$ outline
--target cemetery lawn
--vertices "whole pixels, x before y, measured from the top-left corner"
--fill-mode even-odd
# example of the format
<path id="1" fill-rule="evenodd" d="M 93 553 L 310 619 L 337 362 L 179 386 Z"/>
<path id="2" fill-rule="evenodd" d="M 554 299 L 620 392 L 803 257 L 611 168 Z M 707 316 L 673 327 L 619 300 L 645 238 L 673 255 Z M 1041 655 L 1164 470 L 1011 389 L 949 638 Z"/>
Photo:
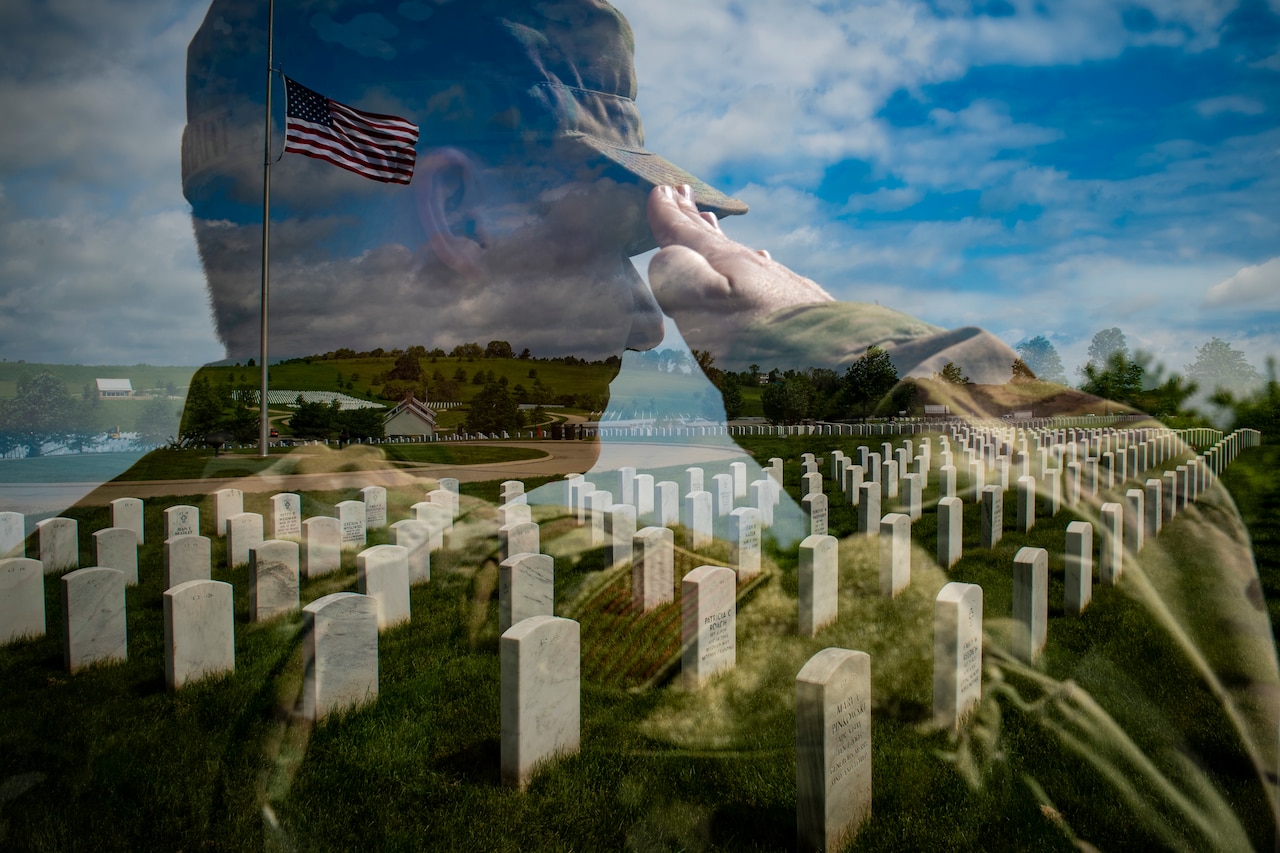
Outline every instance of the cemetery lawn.
<path id="1" fill-rule="evenodd" d="M 152 451 L 115 479 L 119 481 L 179 480 L 251 476 L 269 469 L 278 474 L 325 473 L 423 465 L 477 465 L 542 458 L 548 454 L 537 449 L 483 444 L 430 443 L 374 446 L 351 445 L 340 451 L 334 448 L 310 446 L 275 449 L 266 460 L 258 456 L 256 448 L 223 451 L 216 456 L 207 449 L 160 450 Z"/>
<path id="2" fill-rule="evenodd" d="M 248 568 L 224 569 L 224 541 L 213 541 L 214 579 L 232 582 L 236 593 L 236 673 L 170 693 L 164 689 L 159 535 L 162 507 L 189 501 L 211 514 L 211 498 L 148 499 L 147 540 L 140 553 L 141 585 L 128 590 L 129 661 L 69 676 L 62 670 L 59 584 L 46 582 L 47 637 L 0 647 L 0 756 L 0 839 L 10 849 L 531 850 L 792 850 L 795 842 L 795 675 L 813 653 L 830 646 L 868 651 L 872 659 L 874 815 L 849 850 L 1078 850 L 1077 839 L 1107 850 L 1271 848 L 1274 830 L 1269 805 L 1217 701 L 1168 635 L 1125 588 L 1094 587 L 1094 600 L 1081 620 L 1063 617 L 1062 542 L 1070 512 L 1043 520 L 1028 534 L 1009 533 L 990 553 L 976 549 L 978 513 L 965 503 L 965 557 L 948 573 L 928 565 L 936 531 L 930 509 L 914 526 L 913 584 L 893 602 L 879 599 L 876 541 L 843 538 L 840 550 L 840 621 L 812 639 L 796 637 L 796 548 L 766 549 L 766 579 L 738 604 L 738 666 L 693 695 L 668 684 L 632 691 L 583 676 L 581 753 L 548 765 L 524 794 L 500 787 L 496 539 L 433 555 L 432 580 L 412 589 L 412 621 L 379 636 L 379 699 L 312 727 L 292 714 L 301 686 L 301 616 L 248 624 Z M 1074 751 L 1049 735 L 1057 695 L 1044 677 L 1075 680 L 1141 741 L 1152 767 L 1172 779 L 1192 760 L 1230 806 L 1213 814 L 1214 797 L 1202 799 L 1209 830 L 1158 795 L 1142 810 L 1118 797 L 1090 750 Z M 985 590 L 987 679 L 979 715 L 959 740 L 931 728 L 932 604 L 948 579 L 980 583 Z M 1012 557 L 1020 545 L 1044 546 L 1051 554 L 1049 650 L 1040 671 L 1025 671 L 1006 660 Z M 542 523 L 543 551 L 556 556 L 556 613 L 576 617 L 608 580 L 603 553 L 567 520 L 534 516 Z M 780 454 L 768 442 L 742 441 L 762 458 L 785 457 L 787 491 L 798 494 L 800 452 L 853 451 L 853 438 L 791 439 Z M 1275 447 L 1246 451 L 1230 469 L 1274 502 Z M 355 587 L 354 556 L 347 554 L 340 574 L 302 582 L 302 602 Z M 1152 575 L 1194 568 L 1194 546 L 1153 552 Z M 91 532 L 109 524 L 105 508 L 78 508 L 82 554 L 91 554 Z M 326 514 L 353 491 L 304 494 L 304 515 Z M 832 499 L 832 533 L 845 538 L 857 525 L 854 509 Z M 388 489 L 388 518 L 406 517 L 415 492 Z M 472 503 L 458 526 L 492 521 L 494 507 Z M 463 495 L 493 503 L 497 482 L 462 485 Z M 1192 533 L 1180 516 L 1166 533 L 1176 545 Z M 265 512 L 267 495 L 245 494 L 245 511 Z M 1273 502 L 1257 521 L 1274 536 L 1277 521 Z M 1140 769 L 1124 768 L 1136 787 L 1151 780 Z M 1278 586 L 1272 562 L 1263 581 L 1269 594 Z M 706 559 L 724 559 L 718 544 Z"/>

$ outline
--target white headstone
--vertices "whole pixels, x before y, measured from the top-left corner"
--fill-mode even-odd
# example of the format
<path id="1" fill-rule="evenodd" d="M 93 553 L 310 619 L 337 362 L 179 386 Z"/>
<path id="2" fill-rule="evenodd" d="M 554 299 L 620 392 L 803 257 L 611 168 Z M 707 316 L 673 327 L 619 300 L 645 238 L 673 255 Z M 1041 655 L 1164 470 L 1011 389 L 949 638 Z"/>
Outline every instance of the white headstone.
<path id="1" fill-rule="evenodd" d="M 501 563 L 499 569 L 499 628 L 500 634 L 525 619 L 537 616 L 554 616 L 554 559 L 548 555 L 524 552 L 514 554 Z"/>
<path id="2" fill-rule="evenodd" d="M 330 712 L 376 699 L 378 692 L 378 637 L 377 604 L 371 597 L 349 592 L 339 592 L 322 597 L 304 607 L 303 660 L 304 666 L 303 717 L 318 721 Z"/>
<path id="3" fill-rule="evenodd" d="M 611 549 L 611 565 L 616 566 L 620 565 L 631 566 L 633 562 L 633 548 L 632 541 L 637 530 L 636 507 L 629 505 L 615 505 L 609 514 L 608 521 Z M 524 549 L 537 552 L 539 549 Z"/>
<path id="4" fill-rule="evenodd" d="M 879 528 L 879 570 L 880 592 L 883 597 L 894 597 L 910 584 L 911 570 L 911 520 L 908 515 L 900 513 L 889 513 L 882 517 Z"/>
<path id="5" fill-rule="evenodd" d="M 876 482 L 863 483 L 859 504 L 858 515 L 859 521 L 858 532 L 868 536 L 876 536 L 879 532 L 881 498 L 880 487 Z"/>
<path id="6" fill-rule="evenodd" d="M 1003 492 L 996 484 L 984 488 L 981 493 L 981 510 L 980 541 L 981 547 L 988 549 L 994 548 L 1001 539 L 1003 534 Z"/>
<path id="7" fill-rule="evenodd" d="M 1079 503 L 1081 492 L 1082 471 L 1080 463 L 1075 461 L 1066 463 L 1065 470 L 1065 480 L 1066 502 L 1069 507 L 1076 507 Z"/>
<path id="8" fill-rule="evenodd" d="M 0 512 L 0 559 L 25 557 L 25 516 L 19 512 Z"/>
<path id="9" fill-rule="evenodd" d="M 847 504 L 857 506 L 860 502 L 861 487 L 864 481 L 864 470 L 861 465 L 851 464 L 844 468 L 842 487 Z"/>
<path id="10" fill-rule="evenodd" d="M 820 472 L 811 472 L 802 475 L 801 482 L 801 494 L 802 498 L 811 495 L 823 493 L 823 478 Z"/>
<path id="11" fill-rule="evenodd" d="M 690 547 L 695 550 L 709 546 L 712 541 L 712 510 L 710 493 L 703 491 L 695 491 L 686 495 L 684 499 L 684 510 L 683 519 L 689 531 L 690 539 Z"/>
<path id="12" fill-rule="evenodd" d="M 1046 496 L 1046 512 L 1049 517 L 1056 517 L 1061 507 L 1062 497 L 1061 468 L 1048 468 L 1043 472 L 1044 489 Z"/>
<path id="13" fill-rule="evenodd" d="M 313 578 L 336 571 L 341 567 L 341 528 L 339 520 L 335 517 L 317 516 L 305 520 L 301 523 L 302 539 L 300 554 L 300 569 L 302 577 Z"/>
<path id="14" fill-rule="evenodd" d="M 166 539 L 164 543 L 163 562 L 163 579 L 164 589 L 168 589 L 183 583 L 194 580 L 208 580 L 211 576 L 211 540 L 207 537 L 196 535 L 184 535 Z"/>
<path id="15" fill-rule="evenodd" d="M 1101 539 L 1099 545 L 1099 582 L 1104 585 L 1114 585 L 1119 579 L 1123 571 L 1123 561 L 1125 529 L 1123 508 L 1120 503 L 1109 502 L 1103 504 L 1100 509 Z"/>
<path id="16" fill-rule="evenodd" d="M 747 465 L 743 462 L 733 462 L 729 466 L 731 475 L 733 479 L 733 492 L 735 500 L 741 500 L 747 497 L 748 480 L 747 479 Z"/>
<path id="17" fill-rule="evenodd" d="M 773 505 L 771 479 L 767 477 L 765 479 L 755 480 L 750 483 L 748 488 L 749 498 L 749 505 L 759 511 L 762 526 L 766 528 L 772 526 Z"/>
<path id="18" fill-rule="evenodd" d="M 934 621 L 933 715 L 935 725 L 953 731 L 959 729 L 981 700 L 983 629 L 983 592 L 981 586 L 951 581 L 943 587 L 935 600 Z"/>
<path id="19" fill-rule="evenodd" d="M 718 521 L 727 517 L 734 507 L 733 484 L 732 476 L 728 474 L 717 474 L 712 476 L 712 488 L 711 492 L 713 504 L 713 518 Z"/>
<path id="20" fill-rule="evenodd" d="M 838 539 L 829 535 L 811 535 L 800 542 L 798 574 L 799 589 L 798 600 L 799 614 L 798 619 L 799 635 L 806 637 L 814 637 L 818 631 L 838 619 Z"/>
<path id="21" fill-rule="evenodd" d="M 110 502 L 112 519 L 111 526 L 121 528 L 126 528 L 134 530 L 139 545 L 145 544 L 144 505 L 141 499 L 127 497 L 115 499 Z M 0 556 L 3 556 L 3 546 L 0 544 Z"/>
<path id="22" fill-rule="evenodd" d="M 501 700 L 501 774 L 504 786 L 525 789 L 540 766 L 558 756 L 577 753 L 580 744 L 581 660 L 580 625 L 572 620 L 543 615 L 522 620 L 504 632 L 500 640 Z"/>
<path id="23" fill-rule="evenodd" d="M 734 562 L 740 580 L 747 580 L 759 574 L 761 570 L 761 519 L 759 510 L 753 507 L 743 507 L 733 510 L 730 514 L 734 547 Z"/>
<path id="24" fill-rule="evenodd" d="M 249 579 L 249 619 L 253 622 L 262 621 L 297 609 L 300 604 L 300 560 L 298 543 L 290 540 L 264 540 L 248 547 Z M 236 528 L 234 520 L 248 514 L 243 513 L 228 520 L 228 545 Z"/>
<path id="25" fill-rule="evenodd" d="M 458 516 L 460 508 L 459 496 L 454 492 L 442 488 L 429 491 L 426 496 L 427 501 L 447 510 L 448 522 L 448 532 L 452 531 L 453 522 Z"/>
<path id="26" fill-rule="evenodd" d="M 1013 608 L 1012 649 L 1014 656 L 1028 663 L 1036 662 L 1043 651 L 1047 637 L 1047 626 L 1048 556 L 1044 548 L 1022 547 L 1015 556 L 1013 571 Z"/>
<path id="27" fill-rule="evenodd" d="M 1154 539 L 1161 531 L 1163 518 L 1162 511 L 1162 481 L 1154 478 L 1145 481 L 1145 509 L 1146 515 L 1144 536 L 1149 539 Z"/>
<path id="28" fill-rule="evenodd" d="M 361 501 L 348 500 L 340 502 L 335 505 L 335 514 L 339 521 L 341 533 L 341 544 L 343 549 L 363 548 L 367 541 L 366 534 L 366 517 L 365 504 Z"/>
<path id="29" fill-rule="evenodd" d="M 829 647 L 812 656 L 796 677 L 797 842 L 798 850 L 831 853 L 843 849 L 872 814 L 871 663 L 868 653 Z"/>
<path id="30" fill-rule="evenodd" d="M 243 498 L 243 491 L 235 488 L 226 488 L 213 492 L 215 523 L 215 535 L 221 537 L 226 535 L 226 523 L 232 516 L 244 513 Z M 170 532 L 170 536 L 182 534 Z M 194 532 L 199 533 L 198 529 Z"/>
<path id="31" fill-rule="evenodd" d="M 165 521 L 166 539 L 187 535 L 200 535 L 199 512 L 197 507 L 186 505 L 176 505 L 164 509 Z M 225 535 L 225 527 L 220 527 L 217 533 L 218 537 Z"/>
<path id="32" fill-rule="evenodd" d="M 588 520 L 591 532 L 591 545 L 596 546 L 608 544 L 608 534 L 606 520 L 608 514 L 612 508 L 612 494 L 606 490 L 598 489 L 589 493 L 587 497 Z"/>
<path id="33" fill-rule="evenodd" d="M 655 501 L 657 513 L 657 526 L 672 527 L 679 523 L 679 485 L 673 481 L 663 481 L 656 484 L 656 496 Z"/>
<path id="34" fill-rule="evenodd" d="M 691 467 L 686 469 L 685 493 L 704 491 L 704 470 L 700 467 Z"/>
<path id="35" fill-rule="evenodd" d="M 97 567 L 90 567 L 69 572 L 61 578 L 64 634 L 64 665 L 69 672 L 74 673 L 94 663 L 127 660 L 127 643 L 125 601 L 125 576 L 120 570 Z"/>
<path id="36" fill-rule="evenodd" d="M 431 529 L 428 523 L 415 518 L 400 520 L 389 525 L 395 545 L 402 547 L 406 550 L 408 578 L 411 585 L 429 581 L 431 569 L 430 554 Z"/>
<path id="37" fill-rule="evenodd" d="M 956 468 L 952 465 L 945 465 L 940 468 L 940 492 L 942 497 L 957 497 L 956 474 Z"/>
<path id="38" fill-rule="evenodd" d="M 192 580 L 165 590 L 162 597 L 165 653 L 165 675 L 168 688 L 175 691 L 191 681 L 235 670 L 233 591 L 231 584 L 209 580 Z"/>
<path id="39" fill-rule="evenodd" d="M 951 568 L 961 558 L 963 551 L 963 503 L 958 497 L 943 497 L 938 501 L 937 516 L 937 561 L 945 569 Z"/>
<path id="40" fill-rule="evenodd" d="M 400 545 L 377 545 L 360 551 L 356 557 L 358 592 L 375 599 L 378 630 L 381 631 L 409 621 L 410 617 L 408 550 Z"/>
<path id="41" fill-rule="evenodd" d="M 528 521 L 513 523 L 501 530 L 505 543 L 505 549 L 501 556 L 505 559 L 513 554 L 526 553 L 537 553 L 541 552 L 540 527 L 536 522 Z"/>
<path id="42" fill-rule="evenodd" d="M 736 573 L 725 567 L 701 566 L 686 574 L 682 581 L 681 606 L 682 641 L 682 677 L 685 689 L 696 689 L 718 672 L 736 666 Z"/>
<path id="43" fill-rule="evenodd" d="M 1092 591 L 1092 524 L 1080 521 L 1073 521 L 1068 524 L 1065 539 L 1065 587 L 1064 610 L 1067 616 L 1078 616 L 1083 612 L 1091 601 Z"/>
<path id="44" fill-rule="evenodd" d="M 53 574 L 79 566 L 78 525 L 75 519 L 57 517 L 40 520 L 36 525 L 39 543 L 40 558 L 45 574 Z"/>
<path id="45" fill-rule="evenodd" d="M 501 503 L 506 503 L 515 497 L 525 494 L 524 482 L 517 480 L 506 480 L 501 483 L 500 488 Z"/>
<path id="46" fill-rule="evenodd" d="M 634 481 L 635 504 L 639 518 L 649 518 L 653 516 L 655 508 L 654 476 L 650 474 L 636 474 Z"/>
<path id="47" fill-rule="evenodd" d="M 635 488 L 636 468 L 628 466 L 622 466 L 617 469 L 619 492 L 619 502 L 633 507 L 637 506 Z"/>
<path id="48" fill-rule="evenodd" d="M 925 475 L 918 473 L 909 473 L 901 478 L 901 491 L 907 515 L 914 521 L 922 517 L 922 509 Z"/>
<path id="49" fill-rule="evenodd" d="M 0 558 L 0 645 L 26 638 L 35 638 L 44 636 L 46 632 L 46 618 L 43 568 L 38 560 L 22 557 Z"/>
<path id="50" fill-rule="evenodd" d="M 281 493 L 272 496 L 269 500 L 270 508 L 268 517 L 270 521 L 269 530 L 272 539 L 300 539 L 302 535 L 302 526 L 301 499 L 299 495 L 294 493 Z"/>
<path id="51" fill-rule="evenodd" d="M 803 507 L 810 519 L 810 535 L 827 535 L 829 525 L 829 512 L 828 499 L 825 494 L 818 492 L 804 497 L 801 502 Z"/>
<path id="52" fill-rule="evenodd" d="M 458 479 L 450 477 L 446 477 L 437 479 L 438 488 L 451 492 L 455 497 L 460 495 L 460 488 Z"/>
<path id="53" fill-rule="evenodd" d="M 264 541 L 264 528 L 262 515 L 255 513 L 240 513 L 227 518 L 225 527 L 227 563 L 228 568 L 247 563 L 250 557 L 250 549 Z"/>
<path id="54" fill-rule="evenodd" d="M 634 605 L 647 612 L 674 600 L 674 540 L 672 531 L 665 527 L 645 527 L 638 531 L 633 539 L 632 596 Z"/>
<path id="55" fill-rule="evenodd" d="M 881 471 L 880 482 L 882 503 L 898 498 L 898 465 L 896 461 L 891 459 L 886 459 L 881 464 Z"/>
<path id="56" fill-rule="evenodd" d="M 428 525 L 430 532 L 428 548 L 433 553 L 443 548 L 445 533 L 451 529 L 452 523 L 448 509 L 433 501 L 423 501 L 412 505 L 415 520 L 423 522 Z"/>
<path id="57" fill-rule="evenodd" d="M 1017 505 L 1016 516 L 1017 530 L 1024 533 L 1029 531 L 1034 527 L 1036 510 L 1035 506 L 1036 498 L 1036 480 L 1032 477 L 1028 475 L 1017 478 Z"/>
<path id="58" fill-rule="evenodd" d="M 136 585 L 138 581 L 138 545 L 136 532 L 131 528 L 111 527 L 95 531 L 93 537 L 95 544 L 95 566 L 118 569 L 125 574 L 126 585 Z"/>

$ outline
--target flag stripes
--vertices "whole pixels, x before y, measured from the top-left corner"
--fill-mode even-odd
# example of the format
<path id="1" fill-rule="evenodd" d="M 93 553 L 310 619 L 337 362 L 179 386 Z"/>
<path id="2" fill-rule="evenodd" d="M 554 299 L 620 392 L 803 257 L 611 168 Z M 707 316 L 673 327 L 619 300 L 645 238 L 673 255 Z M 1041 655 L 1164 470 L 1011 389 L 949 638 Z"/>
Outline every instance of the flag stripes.
<path id="1" fill-rule="evenodd" d="M 313 157 L 381 182 L 409 184 L 416 160 L 415 144 L 418 138 L 418 127 L 407 120 L 394 116 L 361 111 L 327 98 L 286 77 L 286 138 L 285 151 Z"/>

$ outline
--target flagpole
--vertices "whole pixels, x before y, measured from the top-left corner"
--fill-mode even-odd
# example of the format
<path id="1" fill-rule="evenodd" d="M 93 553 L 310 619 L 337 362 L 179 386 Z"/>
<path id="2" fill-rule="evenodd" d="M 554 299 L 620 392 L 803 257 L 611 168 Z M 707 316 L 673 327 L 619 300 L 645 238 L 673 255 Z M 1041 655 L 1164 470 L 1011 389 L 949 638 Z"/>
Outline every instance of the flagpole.
<path id="1" fill-rule="evenodd" d="M 265 103 L 265 119 L 262 254 L 261 285 L 260 375 L 260 408 L 259 457 L 269 457 L 268 379 L 268 312 L 269 290 L 269 248 L 271 133 L 274 0 L 269 0 L 268 7 L 266 94 Z"/>

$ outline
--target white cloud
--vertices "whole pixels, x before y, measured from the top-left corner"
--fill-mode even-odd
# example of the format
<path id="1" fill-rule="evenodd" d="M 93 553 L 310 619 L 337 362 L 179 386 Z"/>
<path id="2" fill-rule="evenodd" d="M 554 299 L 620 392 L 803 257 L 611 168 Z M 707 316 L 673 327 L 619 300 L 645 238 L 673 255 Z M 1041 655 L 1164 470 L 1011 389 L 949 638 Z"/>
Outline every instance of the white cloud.
<path id="1" fill-rule="evenodd" d="M 1228 112 L 1249 115 L 1260 115 L 1266 111 L 1265 105 L 1256 98 L 1240 95 L 1224 95 L 1198 101 L 1195 105 L 1197 111 L 1201 116 L 1209 117 Z"/>
<path id="2" fill-rule="evenodd" d="M 74 363 L 123 363 L 198 364 L 222 358 L 222 349 L 213 337 L 206 295 L 189 219 L 182 211 L 130 216 L 109 216 L 93 213 L 73 213 L 45 219 L 24 219 L 0 222 L 0 282 L 0 350 L 7 359 Z"/>
<path id="3" fill-rule="evenodd" d="M 1275 257 L 1260 264 L 1243 267 L 1233 274 L 1209 288 L 1204 297 L 1204 305 L 1209 306 L 1223 306 L 1250 310 L 1263 309 L 1280 309 L 1280 257 Z"/>

